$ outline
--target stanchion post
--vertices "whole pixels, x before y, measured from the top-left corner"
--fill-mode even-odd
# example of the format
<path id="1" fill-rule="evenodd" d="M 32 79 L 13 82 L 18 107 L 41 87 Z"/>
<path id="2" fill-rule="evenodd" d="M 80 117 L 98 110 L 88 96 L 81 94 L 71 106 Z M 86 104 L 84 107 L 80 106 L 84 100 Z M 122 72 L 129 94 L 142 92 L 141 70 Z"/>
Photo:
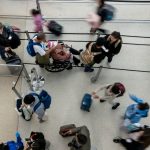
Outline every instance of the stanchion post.
<path id="1" fill-rule="evenodd" d="M 96 82 L 99 76 L 101 71 L 102 71 L 103 66 L 100 66 L 95 76 L 91 77 L 91 82 L 94 83 Z"/>
<path id="2" fill-rule="evenodd" d="M 30 77 L 26 69 L 24 64 L 23 63 L 23 68 L 24 66 L 23 71 L 25 75 L 26 80 L 28 84 L 31 91 L 33 91 L 33 87 L 32 86 Z"/>
<path id="3" fill-rule="evenodd" d="M 25 31 L 28 41 L 30 40 L 30 36 L 28 31 L 27 30 Z"/>
<path id="4" fill-rule="evenodd" d="M 40 5 L 39 0 L 36 0 L 37 10 L 39 10 L 40 11 L 40 15 L 41 13 L 42 15 Z"/>
<path id="5" fill-rule="evenodd" d="M 13 86 L 12 89 L 19 98 L 22 99 L 22 97 L 15 87 L 15 82 L 13 82 Z"/>

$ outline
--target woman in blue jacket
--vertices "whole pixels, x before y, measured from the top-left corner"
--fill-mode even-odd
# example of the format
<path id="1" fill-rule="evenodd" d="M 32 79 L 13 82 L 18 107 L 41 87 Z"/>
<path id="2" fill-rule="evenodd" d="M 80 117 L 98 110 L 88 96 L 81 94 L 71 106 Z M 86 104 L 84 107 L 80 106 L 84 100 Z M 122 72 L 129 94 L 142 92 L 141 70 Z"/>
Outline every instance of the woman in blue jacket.
<path id="1" fill-rule="evenodd" d="M 131 124 L 140 122 L 140 119 L 144 117 L 147 117 L 148 115 L 149 109 L 149 105 L 148 103 L 143 101 L 143 99 L 139 98 L 134 95 L 129 95 L 130 98 L 135 102 L 137 103 L 135 104 L 129 105 L 126 110 L 124 118 L 126 122 L 128 119 L 129 124 L 130 122 Z"/>

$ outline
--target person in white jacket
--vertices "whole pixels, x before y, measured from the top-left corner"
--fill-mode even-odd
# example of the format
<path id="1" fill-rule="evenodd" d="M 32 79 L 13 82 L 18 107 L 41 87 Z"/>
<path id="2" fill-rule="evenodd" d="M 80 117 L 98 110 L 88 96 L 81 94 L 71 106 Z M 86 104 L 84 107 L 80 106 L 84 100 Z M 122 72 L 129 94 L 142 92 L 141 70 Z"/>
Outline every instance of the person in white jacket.
<path id="1" fill-rule="evenodd" d="M 125 88 L 123 84 L 118 82 L 117 82 L 113 84 L 107 84 L 102 86 L 98 88 L 93 92 L 92 93 L 92 97 L 100 100 L 101 103 L 107 101 L 112 105 L 112 109 L 115 109 L 121 104 L 117 102 L 114 102 L 114 99 L 123 95 L 125 91 Z M 96 94 L 100 91 L 101 91 L 104 90 L 104 94 L 103 96 L 99 96 Z"/>

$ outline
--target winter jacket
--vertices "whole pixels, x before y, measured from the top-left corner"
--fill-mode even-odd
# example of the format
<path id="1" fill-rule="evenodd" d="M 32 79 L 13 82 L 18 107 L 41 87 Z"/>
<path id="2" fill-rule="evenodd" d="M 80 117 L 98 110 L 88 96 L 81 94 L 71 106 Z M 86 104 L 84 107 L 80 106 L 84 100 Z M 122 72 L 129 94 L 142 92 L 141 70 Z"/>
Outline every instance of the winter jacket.
<path id="1" fill-rule="evenodd" d="M 148 115 L 149 109 L 141 110 L 138 109 L 138 103 L 139 104 L 144 103 L 143 99 L 137 97 L 133 95 L 129 95 L 132 100 L 137 103 L 137 104 L 133 104 L 128 106 L 126 111 L 125 114 L 125 119 L 129 119 L 131 122 L 132 123 L 138 123 L 139 122 L 141 118 L 149 116 Z"/>
<path id="2" fill-rule="evenodd" d="M 110 35 L 107 35 L 104 37 L 105 41 L 104 47 L 109 50 L 108 51 L 107 53 L 106 51 L 106 55 L 108 53 L 114 55 L 118 54 L 120 52 L 122 45 L 122 39 L 117 40 L 116 42 L 110 43 L 109 39 L 108 39 Z"/>

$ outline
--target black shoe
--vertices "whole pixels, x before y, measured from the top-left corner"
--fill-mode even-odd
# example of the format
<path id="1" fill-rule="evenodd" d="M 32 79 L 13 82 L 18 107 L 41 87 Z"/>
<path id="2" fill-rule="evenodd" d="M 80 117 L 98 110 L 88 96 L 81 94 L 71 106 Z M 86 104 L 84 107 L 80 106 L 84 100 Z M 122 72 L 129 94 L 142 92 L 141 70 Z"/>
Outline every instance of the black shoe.
<path id="1" fill-rule="evenodd" d="M 120 104 L 120 103 L 116 103 L 112 108 L 114 111 Z"/>
<path id="2" fill-rule="evenodd" d="M 68 147 L 71 147 L 72 145 L 71 141 L 69 144 L 68 142 Z"/>
<path id="3" fill-rule="evenodd" d="M 107 100 L 101 99 L 100 98 L 100 103 L 102 103 L 106 101 Z"/>
<path id="4" fill-rule="evenodd" d="M 121 138 L 120 140 L 120 138 L 117 138 L 113 139 L 113 142 L 116 143 L 120 143 Z"/>
<path id="5" fill-rule="evenodd" d="M 72 68 L 72 64 L 70 63 L 66 68 L 67 70 L 71 70 Z"/>

